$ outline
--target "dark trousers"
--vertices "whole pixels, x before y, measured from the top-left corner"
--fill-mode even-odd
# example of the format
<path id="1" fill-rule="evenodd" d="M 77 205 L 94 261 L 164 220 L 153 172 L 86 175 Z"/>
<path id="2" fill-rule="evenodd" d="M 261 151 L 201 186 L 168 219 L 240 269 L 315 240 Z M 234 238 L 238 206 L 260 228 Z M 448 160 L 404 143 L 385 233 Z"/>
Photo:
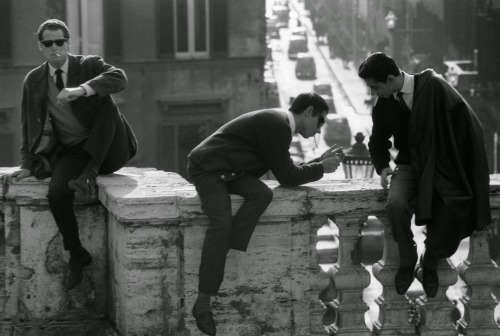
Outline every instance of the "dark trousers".
<path id="1" fill-rule="evenodd" d="M 96 118 L 92 129 L 88 138 L 83 142 L 71 147 L 63 147 L 58 154 L 57 159 L 52 162 L 52 174 L 49 186 L 48 200 L 49 206 L 62 237 L 65 250 L 75 249 L 81 246 L 78 229 L 78 225 L 73 207 L 74 197 L 74 191 L 68 187 L 69 180 L 78 178 L 83 172 L 91 156 L 99 168 L 99 174 L 109 174 L 123 167 L 130 158 L 131 149 L 127 133 L 120 115 L 112 111 L 103 111 Z"/>
<path id="2" fill-rule="evenodd" d="M 388 218 L 393 234 L 394 239 L 398 244 L 401 266 L 410 266 L 417 257 L 417 250 L 416 245 L 413 239 L 414 237 L 411 228 L 411 220 L 414 214 L 416 197 L 418 185 L 418 175 L 410 165 L 398 165 L 395 170 L 391 178 L 388 200 L 386 206 L 388 214 Z M 428 243 L 426 238 L 426 247 L 424 263 L 429 268 L 435 269 L 437 266 L 437 260 L 434 256 L 433 249 Z"/>
<path id="3" fill-rule="evenodd" d="M 201 263 L 199 269 L 199 291 L 205 293 L 213 295 L 217 293 L 223 280 L 227 253 L 231 249 L 246 251 L 249 242 L 259 218 L 271 202 L 273 195 L 272 191 L 258 178 L 248 175 L 244 175 L 230 181 L 224 182 L 217 174 L 204 171 L 190 160 L 187 167 L 190 180 L 195 186 L 201 201 L 202 209 L 207 217 L 209 222 L 202 249 Z M 230 193 L 244 197 L 244 202 L 233 218 L 232 214 Z"/>

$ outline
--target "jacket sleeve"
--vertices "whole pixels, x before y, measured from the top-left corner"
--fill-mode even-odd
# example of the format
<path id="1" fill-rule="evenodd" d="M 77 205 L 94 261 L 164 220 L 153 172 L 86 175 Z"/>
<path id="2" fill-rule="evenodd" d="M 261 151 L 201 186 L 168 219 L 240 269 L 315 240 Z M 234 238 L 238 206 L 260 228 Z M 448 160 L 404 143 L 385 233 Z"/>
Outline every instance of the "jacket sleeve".
<path id="1" fill-rule="evenodd" d="M 294 164 L 289 152 L 289 148 L 291 141 L 291 132 L 280 131 L 274 130 L 273 132 L 269 131 L 263 132 L 259 138 L 260 145 L 265 159 L 278 182 L 284 187 L 296 186 L 318 180 L 323 177 L 323 167 L 321 163 L 316 162 L 298 165 Z"/>
<path id="2" fill-rule="evenodd" d="M 107 63 L 99 56 L 89 56 L 89 59 L 84 61 L 90 63 L 92 67 L 92 71 L 96 76 L 83 83 L 89 85 L 100 97 L 119 92 L 126 88 L 127 82 L 128 80 L 124 70 L 115 67 Z"/>
<path id="3" fill-rule="evenodd" d="M 373 122 L 372 131 L 368 145 L 368 147 L 372 161 L 379 176 L 383 169 L 389 167 L 390 159 L 391 159 L 389 150 L 392 148 L 392 144 L 390 140 L 389 140 L 392 136 L 391 131 L 390 133 L 388 126 L 384 124 L 383 119 L 380 115 L 383 111 L 382 111 L 375 106 L 373 110 L 372 117 Z"/>

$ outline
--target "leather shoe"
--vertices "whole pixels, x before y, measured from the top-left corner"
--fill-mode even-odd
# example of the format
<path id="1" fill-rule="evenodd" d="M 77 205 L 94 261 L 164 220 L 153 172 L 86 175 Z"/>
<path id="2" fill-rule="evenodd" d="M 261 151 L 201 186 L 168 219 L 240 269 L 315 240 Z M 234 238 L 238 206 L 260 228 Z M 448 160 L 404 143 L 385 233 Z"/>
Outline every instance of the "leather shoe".
<path id="1" fill-rule="evenodd" d="M 196 302 L 194 306 L 193 305 L 192 313 L 195 319 L 196 319 L 196 323 L 199 330 L 208 335 L 212 336 L 216 335 L 216 328 L 212 312 L 205 312 L 198 314 L 196 306 Z"/>
<path id="2" fill-rule="evenodd" d="M 401 295 L 405 294 L 413 282 L 414 281 L 415 273 L 415 266 L 417 262 L 418 258 L 415 258 L 415 262 L 412 265 L 408 266 L 404 266 L 399 268 L 395 276 L 395 282 L 396 292 Z"/>
<path id="3" fill-rule="evenodd" d="M 422 284 L 425 293 L 426 293 L 427 297 L 432 298 L 436 296 L 439 285 L 439 281 L 437 271 L 438 270 L 426 268 L 421 258 L 420 264 L 417 268 L 415 272 L 417 278 Z"/>
<path id="4" fill-rule="evenodd" d="M 91 264 L 92 260 L 91 256 L 86 249 L 82 248 L 81 253 L 78 257 L 72 256 L 70 259 L 69 264 L 70 270 L 65 280 L 64 286 L 66 290 L 70 290 L 76 287 L 80 283 L 83 278 L 83 271 L 85 267 Z"/>

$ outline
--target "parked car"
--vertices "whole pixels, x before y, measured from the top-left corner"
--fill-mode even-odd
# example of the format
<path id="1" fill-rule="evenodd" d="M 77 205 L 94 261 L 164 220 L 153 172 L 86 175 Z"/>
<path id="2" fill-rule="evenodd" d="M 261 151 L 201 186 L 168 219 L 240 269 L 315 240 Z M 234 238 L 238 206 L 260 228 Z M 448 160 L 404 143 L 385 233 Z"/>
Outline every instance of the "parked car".
<path id="1" fill-rule="evenodd" d="M 351 147 L 353 140 L 348 120 L 347 118 L 334 114 L 328 113 L 326 120 L 326 125 L 323 133 L 322 131 L 325 142 L 328 146 L 332 146 L 336 144 L 343 147 L 345 150 Z"/>
<path id="2" fill-rule="evenodd" d="M 272 15 L 266 19 L 267 35 L 268 33 L 269 38 L 275 38 L 279 39 L 280 37 L 280 31 L 279 20 L 278 16 L 274 15 Z"/>
<path id="3" fill-rule="evenodd" d="M 311 54 L 305 53 L 299 53 L 297 57 L 297 61 L 295 69 L 295 73 L 297 78 L 316 78 L 316 67 L 314 58 Z"/>
<path id="4" fill-rule="evenodd" d="M 316 81 L 313 85 L 313 92 L 314 92 L 322 96 L 333 96 L 332 91 L 331 84 L 325 81 Z"/>
<path id="5" fill-rule="evenodd" d="M 299 27 L 296 27 L 292 29 L 291 28 L 291 32 L 290 36 L 298 36 L 303 37 L 307 42 L 308 38 L 306 29 L 302 26 Z"/>
<path id="6" fill-rule="evenodd" d="M 305 38 L 300 36 L 290 36 L 289 44 L 288 49 L 288 55 L 289 59 L 297 59 L 298 54 L 308 52 L 308 47 L 307 42 Z"/>
<path id="7" fill-rule="evenodd" d="M 287 27 L 288 27 L 289 15 L 289 9 L 287 6 L 279 5 L 275 5 L 272 9 L 272 14 L 277 16 L 278 18 L 278 27 L 282 28 Z"/>
<path id="8" fill-rule="evenodd" d="M 336 110 L 333 100 L 333 95 L 331 85 L 329 82 L 323 81 L 318 81 L 313 84 L 313 91 L 323 97 L 328 105 L 330 113 L 337 113 Z"/>
<path id="9" fill-rule="evenodd" d="M 327 104 L 329 109 L 329 113 L 334 114 L 336 114 L 337 113 L 333 99 L 333 97 L 325 96 L 322 98 L 324 98 Z"/>

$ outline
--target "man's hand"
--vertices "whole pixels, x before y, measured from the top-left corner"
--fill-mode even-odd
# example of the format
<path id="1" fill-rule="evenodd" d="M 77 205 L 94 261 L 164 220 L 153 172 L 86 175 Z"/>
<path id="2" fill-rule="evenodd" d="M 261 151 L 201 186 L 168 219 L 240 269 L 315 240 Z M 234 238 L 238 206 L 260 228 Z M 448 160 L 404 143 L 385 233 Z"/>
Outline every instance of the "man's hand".
<path id="1" fill-rule="evenodd" d="M 69 102 L 75 100 L 80 97 L 85 95 L 86 93 L 84 88 L 82 87 L 76 87 L 74 88 L 65 88 L 59 92 L 57 96 L 57 100 L 58 104 L 62 104 L 64 102 Z"/>
<path id="2" fill-rule="evenodd" d="M 389 167 L 383 169 L 380 175 L 381 177 L 381 185 L 383 188 L 383 189 L 387 190 L 389 186 L 389 183 L 388 176 L 393 174 L 393 170 Z"/>
<path id="3" fill-rule="evenodd" d="M 31 176 L 31 171 L 27 169 L 22 169 L 15 171 L 9 175 L 5 175 L 4 178 L 4 182 L 15 180 L 16 182 L 24 178 Z"/>
<path id="4" fill-rule="evenodd" d="M 343 152 L 343 147 L 337 147 L 336 143 L 335 145 L 334 145 L 328 149 L 321 155 L 320 160 L 321 161 L 331 157 L 335 157 L 340 159 L 340 161 L 343 161 L 345 155 Z"/>
<path id="5" fill-rule="evenodd" d="M 336 171 L 340 164 L 341 160 L 339 157 L 329 157 L 321 161 L 322 166 L 323 164 L 324 173 L 332 173 Z"/>

